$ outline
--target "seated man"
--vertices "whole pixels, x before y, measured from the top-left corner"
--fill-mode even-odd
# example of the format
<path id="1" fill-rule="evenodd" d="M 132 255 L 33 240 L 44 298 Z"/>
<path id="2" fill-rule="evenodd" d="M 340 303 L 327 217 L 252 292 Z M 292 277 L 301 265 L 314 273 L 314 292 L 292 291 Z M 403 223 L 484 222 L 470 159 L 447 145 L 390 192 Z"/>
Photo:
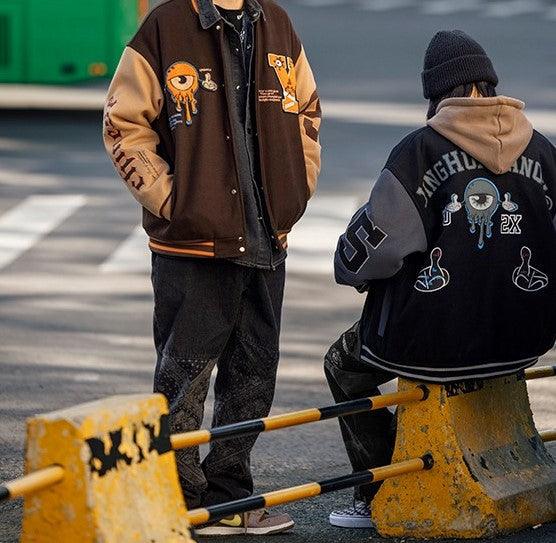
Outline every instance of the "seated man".
<path id="1" fill-rule="evenodd" d="M 343 334 L 326 355 L 325 372 L 336 402 L 378 394 L 378 386 L 398 376 L 437 383 L 500 376 L 517 372 L 532 365 L 556 343 L 556 148 L 533 128 L 523 112 L 524 104 L 516 99 L 495 95 L 498 79 L 491 62 L 482 47 L 462 31 L 445 31 L 435 34 L 426 53 L 423 75 L 424 95 L 430 102 L 427 125 L 404 138 L 392 151 L 368 201 L 353 218 L 345 234 L 340 237 L 335 257 L 336 282 L 369 292 L 360 322 Z M 390 463 L 394 442 L 393 415 L 385 409 L 345 418 L 339 422 L 349 458 L 355 471 Z M 368 506 L 378 487 L 373 485 L 357 489 L 353 507 L 330 514 L 331 524 L 346 527 L 371 527 Z"/>

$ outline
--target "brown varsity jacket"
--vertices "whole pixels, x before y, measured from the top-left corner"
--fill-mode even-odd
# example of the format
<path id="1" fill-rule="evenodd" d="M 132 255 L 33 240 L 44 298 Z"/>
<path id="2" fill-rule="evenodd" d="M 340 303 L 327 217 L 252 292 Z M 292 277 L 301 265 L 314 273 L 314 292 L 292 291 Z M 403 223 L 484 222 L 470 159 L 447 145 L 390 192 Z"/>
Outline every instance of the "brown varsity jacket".
<path id="1" fill-rule="evenodd" d="M 104 142 L 118 172 L 135 198 L 143 207 L 143 225 L 149 236 L 151 250 L 167 254 L 206 257 L 235 257 L 242 254 L 245 225 L 243 205 L 236 169 L 228 110 L 223 80 L 222 51 L 225 37 L 220 24 L 204 30 L 194 0 L 168 0 L 152 10 L 124 52 L 108 93 L 103 122 Z M 285 11 L 271 0 L 260 0 L 264 15 L 256 24 L 254 63 L 255 107 L 263 190 L 276 244 L 285 249 L 287 233 L 302 215 L 315 188 L 320 167 L 320 105 L 313 76 L 302 45 Z"/>

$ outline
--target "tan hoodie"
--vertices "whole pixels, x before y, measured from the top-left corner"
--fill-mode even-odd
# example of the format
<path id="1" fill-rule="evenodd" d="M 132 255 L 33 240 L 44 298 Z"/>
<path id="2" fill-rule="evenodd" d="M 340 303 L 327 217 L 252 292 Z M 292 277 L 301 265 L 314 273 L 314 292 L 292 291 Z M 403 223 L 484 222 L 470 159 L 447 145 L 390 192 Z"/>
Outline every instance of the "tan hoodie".
<path id="1" fill-rule="evenodd" d="M 533 134 L 533 127 L 523 112 L 525 105 L 522 101 L 504 96 L 485 98 L 451 98 L 443 100 L 438 106 L 436 115 L 429 120 L 427 124 L 440 134 L 468 153 L 496 175 L 508 172 L 514 163 L 528 146 Z"/>

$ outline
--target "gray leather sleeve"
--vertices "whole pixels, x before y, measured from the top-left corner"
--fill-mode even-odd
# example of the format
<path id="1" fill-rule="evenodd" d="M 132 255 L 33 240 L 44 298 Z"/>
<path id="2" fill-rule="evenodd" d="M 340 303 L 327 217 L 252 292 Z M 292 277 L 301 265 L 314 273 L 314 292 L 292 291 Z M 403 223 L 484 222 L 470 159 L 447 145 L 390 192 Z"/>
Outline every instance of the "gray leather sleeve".
<path id="1" fill-rule="evenodd" d="M 381 174 L 372 191 L 368 202 L 356 212 L 344 234 L 340 237 L 335 255 L 335 276 L 338 283 L 360 288 L 370 280 L 390 278 L 402 268 L 404 258 L 415 252 L 424 252 L 427 247 L 427 238 L 421 217 L 413 201 L 402 184 L 389 170 L 385 169 Z"/>

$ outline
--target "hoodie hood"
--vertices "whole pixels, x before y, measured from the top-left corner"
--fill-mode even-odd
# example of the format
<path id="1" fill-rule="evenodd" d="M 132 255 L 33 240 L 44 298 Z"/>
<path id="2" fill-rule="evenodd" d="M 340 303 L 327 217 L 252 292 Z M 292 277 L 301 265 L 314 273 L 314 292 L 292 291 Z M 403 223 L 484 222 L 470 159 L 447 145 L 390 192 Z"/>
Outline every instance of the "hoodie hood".
<path id="1" fill-rule="evenodd" d="M 486 98 L 451 98 L 443 100 L 438 106 L 436 115 L 426 123 L 437 132 L 451 141 L 478 161 L 495 174 L 507 173 L 529 144 L 533 134 L 533 127 L 523 112 L 525 105 L 522 101 L 507 97 L 501 96 Z"/>

